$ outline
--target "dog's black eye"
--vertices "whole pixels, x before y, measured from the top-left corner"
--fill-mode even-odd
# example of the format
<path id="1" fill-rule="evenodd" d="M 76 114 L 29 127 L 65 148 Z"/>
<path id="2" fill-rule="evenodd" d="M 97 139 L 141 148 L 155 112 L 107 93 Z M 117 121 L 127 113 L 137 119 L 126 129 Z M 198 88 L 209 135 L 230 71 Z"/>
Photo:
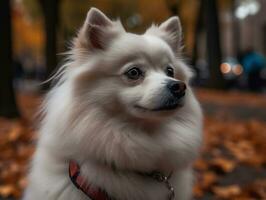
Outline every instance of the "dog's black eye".
<path id="1" fill-rule="evenodd" d="M 130 69 L 124 74 L 128 77 L 128 78 L 133 80 L 137 80 L 141 77 L 143 73 L 142 72 L 139 68 L 135 67 Z"/>
<path id="2" fill-rule="evenodd" d="M 174 70 L 171 66 L 167 66 L 166 71 L 166 75 L 170 77 L 174 77 Z"/>

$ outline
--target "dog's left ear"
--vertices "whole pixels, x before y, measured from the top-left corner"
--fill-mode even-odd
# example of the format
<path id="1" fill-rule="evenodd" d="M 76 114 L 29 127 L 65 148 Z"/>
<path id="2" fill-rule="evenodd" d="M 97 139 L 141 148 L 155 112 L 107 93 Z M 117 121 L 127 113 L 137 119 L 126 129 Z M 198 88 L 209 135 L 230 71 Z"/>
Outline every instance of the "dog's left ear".
<path id="1" fill-rule="evenodd" d="M 164 34 L 161 34 L 160 37 L 166 41 L 168 43 L 175 53 L 177 53 L 182 45 L 182 29 L 179 17 L 175 16 L 173 16 L 164 22 L 159 26 L 159 30 Z"/>

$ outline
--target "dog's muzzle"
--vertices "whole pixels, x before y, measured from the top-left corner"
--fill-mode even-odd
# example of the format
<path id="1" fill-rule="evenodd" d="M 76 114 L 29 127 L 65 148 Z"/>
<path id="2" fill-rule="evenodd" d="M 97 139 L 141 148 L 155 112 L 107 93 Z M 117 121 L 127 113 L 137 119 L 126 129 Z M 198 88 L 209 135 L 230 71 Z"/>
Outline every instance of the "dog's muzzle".
<path id="1" fill-rule="evenodd" d="M 174 81 L 170 80 L 166 85 L 166 88 L 163 95 L 162 94 L 162 99 L 158 108 L 154 109 L 154 111 L 169 110 L 175 109 L 178 107 L 184 106 L 183 105 L 184 103 L 183 98 L 185 95 L 186 88 L 186 84 L 184 82 L 180 81 Z"/>

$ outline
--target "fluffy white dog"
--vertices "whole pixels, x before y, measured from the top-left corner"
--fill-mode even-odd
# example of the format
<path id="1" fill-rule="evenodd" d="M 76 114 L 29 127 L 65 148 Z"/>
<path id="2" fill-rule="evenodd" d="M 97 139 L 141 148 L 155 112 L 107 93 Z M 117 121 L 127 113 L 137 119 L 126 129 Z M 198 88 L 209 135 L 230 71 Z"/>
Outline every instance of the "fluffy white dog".
<path id="1" fill-rule="evenodd" d="M 193 179 L 191 165 L 198 153 L 201 142 L 202 118 L 201 109 L 189 85 L 189 80 L 192 74 L 189 69 L 180 58 L 180 51 L 182 32 L 178 17 L 172 17 L 159 26 L 152 25 L 142 36 L 126 32 L 119 21 L 112 21 L 96 8 L 91 8 L 83 25 L 73 43 L 73 47 L 68 57 L 68 61 L 61 70 L 59 81 L 47 96 L 44 105 L 44 118 L 42 122 L 36 153 L 33 159 L 31 172 L 29 176 L 29 184 L 24 196 L 23 200 L 102 200 L 106 199 L 127 200 L 186 200 L 191 199 Z"/>

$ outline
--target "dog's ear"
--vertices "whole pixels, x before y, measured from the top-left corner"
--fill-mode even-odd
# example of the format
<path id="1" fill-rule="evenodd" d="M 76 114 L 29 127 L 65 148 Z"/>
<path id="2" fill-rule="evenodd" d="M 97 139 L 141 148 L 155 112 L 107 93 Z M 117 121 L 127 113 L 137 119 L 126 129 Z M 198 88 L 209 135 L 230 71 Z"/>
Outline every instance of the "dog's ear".
<path id="1" fill-rule="evenodd" d="M 174 52 L 178 52 L 181 46 L 182 40 L 182 29 L 179 17 L 175 16 L 173 16 L 164 22 L 159 26 L 159 30 L 163 32 L 164 34 L 161 35 L 162 39 L 164 39 L 170 46 L 173 50 Z"/>
<path id="2" fill-rule="evenodd" d="M 96 26 L 104 27 L 109 26 L 113 25 L 112 24 L 112 22 L 106 15 L 96 8 L 92 7 L 94 8 L 92 8 L 88 11 L 87 16 L 85 23 L 89 25 Z"/>
<path id="3" fill-rule="evenodd" d="M 115 22 L 111 21 L 106 15 L 99 10 L 95 8 L 91 8 L 87 13 L 87 17 L 74 43 L 74 47 L 80 49 L 80 48 L 92 51 L 95 50 L 104 50 L 108 45 L 111 41 L 117 35 L 118 31 L 115 30 L 116 25 Z"/>

